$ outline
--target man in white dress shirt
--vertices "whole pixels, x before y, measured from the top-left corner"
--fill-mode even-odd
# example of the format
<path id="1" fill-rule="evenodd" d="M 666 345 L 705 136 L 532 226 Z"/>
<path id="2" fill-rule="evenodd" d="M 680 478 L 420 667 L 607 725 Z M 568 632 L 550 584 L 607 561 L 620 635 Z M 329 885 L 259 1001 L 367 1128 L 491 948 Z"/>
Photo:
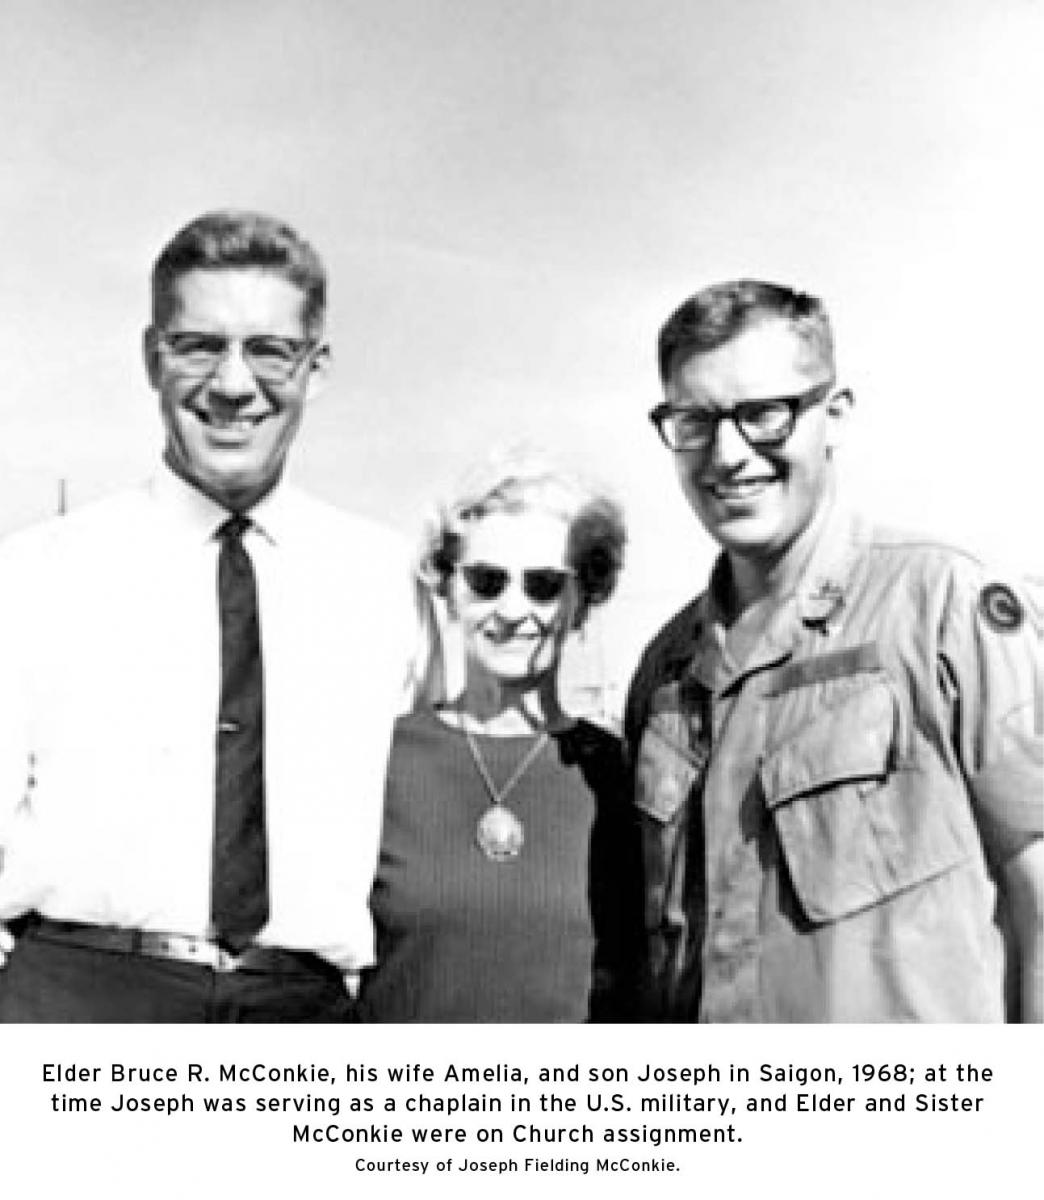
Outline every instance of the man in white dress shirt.
<path id="1" fill-rule="evenodd" d="M 334 1021 L 352 1018 L 348 979 L 373 959 L 367 900 L 379 841 L 384 772 L 393 719 L 400 706 L 416 629 L 405 550 L 389 532 L 297 492 L 282 479 L 289 448 L 327 369 L 324 270 L 313 249 L 285 224 L 259 214 L 224 210 L 199 217 L 174 236 L 152 269 L 152 321 L 144 336 L 145 363 L 166 430 L 164 469 L 153 482 L 11 537 L 0 549 L 0 924 L 0 1021 Z M 225 555 L 231 555 L 234 595 L 226 594 Z M 233 618 L 252 633 L 238 649 Z M 247 700 L 235 691 L 249 677 Z"/>

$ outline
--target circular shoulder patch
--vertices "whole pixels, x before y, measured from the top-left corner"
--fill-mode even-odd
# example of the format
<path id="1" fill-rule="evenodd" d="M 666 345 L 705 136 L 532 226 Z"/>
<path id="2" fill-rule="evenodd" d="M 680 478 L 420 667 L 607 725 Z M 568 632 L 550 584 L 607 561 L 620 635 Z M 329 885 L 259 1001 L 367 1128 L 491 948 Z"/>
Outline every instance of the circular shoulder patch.
<path id="1" fill-rule="evenodd" d="M 979 610 L 990 627 L 996 631 L 1006 633 L 1016 631 L 1022 625 L 1024 618 L 1023 606 L 1009 585 L 993 582 L 982 588 L 979 598 Z"/>

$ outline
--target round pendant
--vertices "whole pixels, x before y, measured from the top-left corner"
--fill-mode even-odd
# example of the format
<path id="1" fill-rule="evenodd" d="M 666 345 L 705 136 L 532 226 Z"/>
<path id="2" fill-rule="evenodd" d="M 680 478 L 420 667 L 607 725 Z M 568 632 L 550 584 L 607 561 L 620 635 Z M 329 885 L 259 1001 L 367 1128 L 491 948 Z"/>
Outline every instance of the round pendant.
<path id="1" fill-rule="evenodd" d="M 494 804 L 481 816 L 476 828 L 476 840 L 481 850 L 491 861 L 502 862 L 518 856 L 524 841 L 524 828 L 519 818 L 507 808 L 499 804 Z"/>

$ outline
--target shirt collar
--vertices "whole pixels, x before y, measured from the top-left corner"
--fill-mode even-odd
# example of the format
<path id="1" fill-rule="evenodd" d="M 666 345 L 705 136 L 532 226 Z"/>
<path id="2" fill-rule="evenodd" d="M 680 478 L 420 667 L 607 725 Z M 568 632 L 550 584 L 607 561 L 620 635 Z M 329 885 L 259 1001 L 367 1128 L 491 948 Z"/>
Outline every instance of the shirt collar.
<path id="1" fill-rule="evenodd" d="M 723 553 L 717 557 L 707 589 L 696 606 L 694 632 L 696 647 L 690 670 L 705 685 L 717 691 L 754 671 L 788 658 L 800 636 L 802 627 L 817 628 L 826 634 L 844 612 L 853 568 L 860 544 L 865 540 L 865 525 L 841 499 L 834 499 L 809 560 L 790 596 L 782 600 L 756 644 L 740 663 L 730 652 L 728 632 L 724 626 L 729 580 L 728 557 Z"/>
<path id="2" fill-rule="evenodd" d="M 846 503 L 838 499 L 829 515 L 816 546 L 796 589 L 797 610 L 804 625 L 817 626 L 827 633 L 829 626 L 841 616 L 845 607 L 855 561 L 860 547 L 866 540 L 866 523 L 856 515 Z"/>
<path id="3" fill-rule="evenodd" d="M 229 510 L 181 478 L 165 463 L 151 485 L 153 498 L 170 520 L 189 535 L 203 542 L 212 540 L 218 528 L 230 515 Z M 285 538 L 293 522 L 295 507 L 293 489 L 280 482 L 246 514 L 259 534 L 275 546 Z"/>
<path id="4" fill-rule="evenodd" d="M 794 590 L 798 610 L 803 621 L 808 625 L 820 624 L 831 619 L 844 603 L 858 546 L 865 540 L 865 524 L 843 500 L 837 498 L 828 514 L 815 546 Z M 701 623 L 723 624 L 730 584 L 730 570 L 727 555 L 722 552 L 716 559 L 707 588 L 698 605 L 698 618 Z"/>

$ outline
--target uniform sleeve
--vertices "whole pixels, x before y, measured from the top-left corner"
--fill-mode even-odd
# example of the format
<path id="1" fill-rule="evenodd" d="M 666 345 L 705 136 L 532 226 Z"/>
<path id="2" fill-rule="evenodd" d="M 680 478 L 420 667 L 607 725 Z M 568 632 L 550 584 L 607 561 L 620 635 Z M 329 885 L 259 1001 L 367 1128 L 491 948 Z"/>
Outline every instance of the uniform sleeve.
<path id="1" fill-rule="evenodd" d="M 588 874 L 588 892 L 595 936 L 589 1020 L 596 1022 L 616 1022 L 636 1020 L 643 941 L 642 916 L 641 860 L 637 826 L 627 791 L 622 748 L 617 737 L 602 729 L 582 721 L 571 733 L 563 735 L 559 742 L 564 762 L 577 761 L 588 787 L 596 799 L 596 815 L 591 835 Z"/>
<path id="2" fill-rule="evenodd" d="M 687 743 L 686 719 L 679 710 L 652 715 L 654 696 L 672 673 L 669 664 L 684 651 L 686 658 L 691 654 L 691 637 L 684 643 L 674 635 L 692 624 L 691 608 L 678 616 L 646 650 L 629 689 L 624 722 L 629 784 L 640 851 L 644 937 L 637 989 L 636 1009 L 644 1021 L 688 1020 L 695 1006 L 700 954 L 695 942 L 700 924 L 694 917 L 704 900 L 698 874 L 687 875 L 686 862 L 700 827 L 690 836 L 690 796 L 699 768 L 680 747 Z M 649 726 L 659 720 L 656 730 Z"/>
<path id="3" fill-rule="evenodd" d="M 966 779 L 988 857 L 995 864 L 1002 864 L 1044 833 L 1044 681 L 1040 612 L 1025 588 L 1013 579 L 978 571 L 956 574 L 951 586 L 941 641 L 941 683 L 951 702 L 954 744 Z"/>

